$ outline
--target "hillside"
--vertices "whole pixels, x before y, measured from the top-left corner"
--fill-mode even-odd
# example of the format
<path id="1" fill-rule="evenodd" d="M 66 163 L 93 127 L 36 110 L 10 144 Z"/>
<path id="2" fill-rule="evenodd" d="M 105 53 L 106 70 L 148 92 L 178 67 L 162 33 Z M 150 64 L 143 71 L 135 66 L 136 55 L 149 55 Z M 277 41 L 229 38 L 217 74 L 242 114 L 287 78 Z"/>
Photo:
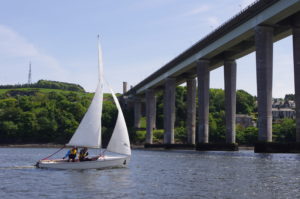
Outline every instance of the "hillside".
<path id="1" fill-rule="evenodd" d="M 0 143 L 5 144 L 14 143 L 12 144 L 21 143 L 66 143 L 74 133 L 87 109 L 94 94 L 85 92 L 82 86 L 66 83 L 40 80 L 38 83 L 31 85 L 29 87 L 17 85 L 11 86 L 0 86 Z M 115 120 L 117 113 L 115 106 L 111 98 L 110 94 L 104 94 L 103 115 L 103 133 L 110 132 L 113 124 L 112 120 Z M 40 86 L 45 88 L 36 88 Z M 79 91 L 72 91 L 73 89 Z"/>
<path id="2" fill-rule="evenodd" d="M 55 89 L 71 91 L 85 92 L 85 90 L 80 85 L 76 84 L 63 82 L 46 80 L 40 80 L 36 83 L 30 84 L 25 84 L 7 85 L 0 85 L 0 93 L 2 89 L 12 89 L 29 88 L 38 88 L 51 89 Z"/>

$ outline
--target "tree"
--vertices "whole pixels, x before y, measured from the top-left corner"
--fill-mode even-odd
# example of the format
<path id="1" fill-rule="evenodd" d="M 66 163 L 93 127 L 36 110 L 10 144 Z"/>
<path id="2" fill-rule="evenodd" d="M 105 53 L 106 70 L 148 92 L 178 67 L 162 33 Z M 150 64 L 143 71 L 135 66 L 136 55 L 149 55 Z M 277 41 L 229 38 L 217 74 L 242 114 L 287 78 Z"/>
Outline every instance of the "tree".
<path id="1" fill-rule="evenodd" d="M 17 100 L 14 98 L 8 98 L 0 100 L 0 108 L 4 109 L 12 107 L 15 107 L 17 104 Z"/>
<path id="2" fill-rule="evenodd" d="M 39 126 L 38 121 L 35 114 L 31 112 L 25 112 L 21 113 L 19 122 L 18 123 L 20 130 L 21 128 L 20 136 L 21 136 L 23 141 L 25 142 L 29 142 L 35 140 L 36 134 L 36 130 L 37 132 L 38 126 Z"/>
<path id="3" fill-rule="evenodd" d="M 258 129 L 255 127 L 249 127 L 245 128 L 239 125 L 237 125 L 236 130 L 236 139 L 237 143 L 242 144 L 249 145 L 253 145 L 257 142 L 258 136 Z"/>
<path id="4" fill-rule="evenodd" d="M 236 112 L 239 114 L 250 114 L 254 111 L 255 105 L 255 101 L 254 97 L 245 91 L 243 90 L 238 90 L 236 96 L 237 97 L 236 102 Z"/>
<path id="5" fill-rule="evenodd" d="M 225 110 L 225 100 L 224 91 L 221 89 L 210 89 L 209 95 L 210 99 L 209 104 L 209 111 L 212 112 L 218 112 L 222 110 Z"/>
<path id="6" fill-rule="evenodd" d="M 27 96 L 17 96 L 18 104 L 20 108 L 24 111 L 29 111 L 33 108 L 33 104 L 31 98 Z"/>
<path id="7" fill-rule="evenodd" d="M 286 118 L 282 120 L 281 119 L 280 123 L 274 124 L 273 127 L 273 136 L 275 141 L 278 142 L 295 142 L 296 138 L 296 124 L 295 120 L 288 118 Z"/>
<path id="8" fill-rule="evenodd" d="M 295 95 L 293 94 L 286 94 L 284 100 L 285 101 L 293 100 L 294 102 L 295 98 Z"/>
<path id="9" fill-rule="evenodd" d="M 19 129 L 17 124 L 14 123 L 16 122 L 10 121 L 1 121 L 0 124 L 0 142 L 5 143 L 11 143 L 17 140 L 18 138 L 18 131 Z"/>
<path id="10" fill-rule="evenodd" d="M 113 128 L 115 124 L 117 117 L 118 112 L 116 107 L 114 103 L 111 101 L 107 101 L 109 100 L 103 102 L 102 122 L 103 126 L 107 127 L 108 128 Z"/>

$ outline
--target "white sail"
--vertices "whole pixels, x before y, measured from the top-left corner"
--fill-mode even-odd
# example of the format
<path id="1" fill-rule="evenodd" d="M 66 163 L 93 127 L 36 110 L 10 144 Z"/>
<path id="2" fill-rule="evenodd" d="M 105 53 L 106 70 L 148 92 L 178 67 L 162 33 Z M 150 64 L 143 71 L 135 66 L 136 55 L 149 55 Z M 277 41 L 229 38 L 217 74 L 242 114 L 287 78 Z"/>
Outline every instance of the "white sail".
<path id="1" fill-rule="evenodd" d="M 115 94 L 112 90 L 108 85 L 118 110 L 118 115 L 115 127 L 109 143 L 107 149 L 108 151 L 120 154 L 122 155 L 117 155 L 110 156 L 106 154 L 104 158 L 99 156 L 93 157 L 91 161 L 82 161 L 70 162 L 66 160 L 59 159 L 53 160 L 49 160 L 48 157 L 41 160 L 37 162 L 36 166 L 39 168 L 72 169 L 99 169 L 117 167 L 122 167 L 128 164 L 131 154 L 130 143 L 126 123 L 119 103 L 117 98 Z M 99 68 L 99 79 L 96 91 L 90 106 L 87 111 L 79 126 L 71 139 L 67 145 L 80 147 L 99 148 L 101 147 L 101 118 L 102 114 L 103 94 L 103 85 L 104 81 L 103 76 L 103 70 L 102 55 L 99 40 L 98 41 L 98 50 L 99 58 L 98 62 Z"/>
<path id="2" fill-rule="evenodd" d="M 93 99 L 89 108 L 76 131 L 71 139 L 67 145 L 72 146 L 86 147 L 93 148 L 100 148 L 101 146 L 101 118 L 102 114 L 103 94 L 103 73 L 102 52 L 100 46 L 99 39 L 98 42 L 98 61 L 99 79 L 96 91 Z"/>
<path id="3" fill-rule="evenodd" d="M 108 151 L 126 155 L 130 156 L 131 154 L 130 142 L 129 139 L 128 132 L 124 116 L 118 100 L 115 94 L 109 85 L 109 88 L 112 94 L 113 98 L 118 110 L 118 115 L 115 127 L 109 143 L 107 147 L 107 149 Z"/>
<path id="4" fill-rule="evenodd" d="M 67 145 L 72 146 L 95 148 L 100 148 L 101 146 L 101 118 L 102 112 L 103 90 L 103 83 L 99 82 L 93 99 L 90 106 L 87 111 L 73 136 Z"/>

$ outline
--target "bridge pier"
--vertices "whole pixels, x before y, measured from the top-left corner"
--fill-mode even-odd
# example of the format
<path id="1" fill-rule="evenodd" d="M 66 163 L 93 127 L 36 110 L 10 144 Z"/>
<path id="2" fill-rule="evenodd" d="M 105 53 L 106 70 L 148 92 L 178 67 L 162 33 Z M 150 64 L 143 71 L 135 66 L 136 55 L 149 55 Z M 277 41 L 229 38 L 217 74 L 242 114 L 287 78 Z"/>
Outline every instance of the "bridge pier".
<path id="1" fill-rule="evenodd" d="M 166 81 L 166 77 L 170 77 L 175 78 L 180 82 L 189 74 L 195 75 L 195 67 L 197 68 L 198 88 L 198 97 L 199 109 L 196 111 L 199 117 L 195 141 L 201 150 L 206 149 L 219 149 L 224 147 L 222 145 L 235 147 L 234 105 L 234 101 L 236 97 L 234 91 L 236 84 L 235 80 L 236 66 L 225 67 L 224 71 L 225 75 L 226 109 L 226 143 L 217 146 L 209 143 L 209 71 L 217 68 L 221 66 L 225 59 L 238 59 L 256 50 L 257 95 L 258 107 L 258 138 L 259 142 L 255 147 L 255 152 L 272 152 L 273 148 L 278 152 L 283 150 L 277 150 L 281 145 L 272 142 L 272 97 L 273 55 L 273 43 L 288 36 L 293 33 L 294 74 L 296 114 L 296 146 L 288 150 L 299 151 L 300 147 L 300 13 L 300 0 L 283 1 L 271 0 L 269 1 L 258 1 L 211 33 L 173 59 L 161 68 L 135 86 L 128 94 L 133 95 L 140 95 L 146 92 L 147 100 L 147 139 L 146 143 L 152 143 L 152 131 L 155 125 L 155 95 L 146 89 L 161 89 L 161 86 L 165 83 L 165 89 L 166 94 L 164 111 L 165 115 L 164 127 L 166 133 L 164 138 L 165 146 L 170 147 L 174 141 L 174 128 L 175 116 L 173 119 L 175 89 L 172 85 L 171 80 Z M 187 119 L 189 123 L 187 127 L 189 133 L 189 142 L 193 140 L 192 129 L 188 129 L 189 127 L 193 127 L 193 119 L 188 119 L 194 115 L 190 112 Z M 190 106 L 187 111 L 188 112 L 193 110 L 191 103 L 187 102 Z M 223 65 L 231 64 L 236 65 L 228 62 Z"/>
<path id="2" fill-rule="evenodd" d="M 272 84 L 273 62 L 273 28 L 264 26 L 257 26 L 255 29 L 255 34 L 256 56 L 256 62 L 257 84 L 258 110 L 258 140 L 262 142 L 272 142 Z"/>
<path id="3" fill-rule="evenodd" d="M 210 73 L 208 68 L 211 61 L 207 60 L 198 60 L 197 63 L 197 68 L 198 88 L 198 104 L 199 108 L 198 113 L 199 118 L 198 125 L 198 133 L 197 144 L 208 143 L 209 141 L 209 81 Z"/>
<path id="4" fill-rule="evenodd" d="M 156 113 L 156 98 L 154 89 L 147 89 L 146 92 L 146 144 L 152 144 L 153 140 L 153 128 L 155 127 Z"/>
<path id="5" fill-rule="evenodd" d="M 232 144 L 231 143 L 236 143 L 236 134 L 235 130 L 236 120 L 236 62 L 227 60 L 224 63 L 224 69 L 225 99 L 225 110 L 226 130 L 226 143 Z"/>
<path id="6" fill-rule="evenodd" d="M 141 100 L 140 98 L 136 98 L 134 101 L 134 127 L 136 128 L 140 128 L 141 112 Z"/>
<path id="7" fill-rule="evenodd" d="M 164 144 L 174 144 L 174 134 L 175 116 L 175 88 L 176 90 L 175 78 L 167 78 L 165 82 L 164 101 Z"/>
<path id="8" fill-rule="evenodd" d="M 293 48 L 294 66 L 294 76 L 295 94 L 296 114 L 296 142 L 300 143 L 300 13 L 299 13 L 295 15 L 293 19 L 293 26 L 292 30 L 293 34 Z"/>
<path id="9" fill-rule="evenodd" d="M 187 81 L 187 99 L 186 103 L 187 107 L 187 118 L 186 122 L 187 136 L 187 143 L 190 144 L 195 144 L 195 137 L 196 113 L 196 79 L 194 78 L 188 78 Z"/>

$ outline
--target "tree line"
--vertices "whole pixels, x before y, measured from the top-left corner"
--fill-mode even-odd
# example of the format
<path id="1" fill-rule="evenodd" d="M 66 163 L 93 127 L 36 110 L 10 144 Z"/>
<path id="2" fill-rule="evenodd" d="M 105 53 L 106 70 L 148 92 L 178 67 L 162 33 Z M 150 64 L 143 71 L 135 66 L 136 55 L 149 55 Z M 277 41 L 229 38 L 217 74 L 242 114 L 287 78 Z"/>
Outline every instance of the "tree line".
<path id="1" fill-rule="evenodd" d="M 54 81 L 44 80 L 39 80 L 38 82 L 30 84 L 25 84 L 7 85 L 0 85 L 0 89 L 9 89 L 28 88 L 43 88 L 54 89 L 58 89 L 72 91 L 85 92 L 85 90 L 80 85 L 76 84 L 69 83 L 63 82 Z"/>
<path id="2" fill-rule="evenodd" d="M 91 101 L 93 94 L 78 92 L 60 92 L 56 91 L 50 92 L 45 92 L 36 89 L 34 90 L 19 91 L 13 90 L 7 91 L 6 93 L 0 94 L 0 143 L 5 144 L 43 143 L 59 143 L 63 144 L 69 141 L 78 126 L 86 111 Z M 105 95 L 105 100 L 103 106 L 103 133 L 107 136 L 112 130 L 113 125 L 112 122 L 117 118 L 117 110 L 110 95 Z"/>
<path id="3" fill-rule="evenodd" d="M 4 144 L 15 143 L 64 143 L 68 142 L 78 126 L 86 111 L 91 101 L 93 94 L 83 92 L 65 91 L 54 90 L 51 92 L 45 92 L 41 89 L 26 89 L 28 90 L 13 89 L 0 94 L 0 143 Z M 209 124 L 209 136 L 210 142 L 225 142 L 225 120 L 224 91 L 221 89 L 210 89 Z M 176 87 L 176 110 L 175 133 L 175 139 L 177 143 L 186 143 L 187 139 L 186 128 L 186 87 Z M 105 147 L 112 133 L 117 116 L 117 110 L 110 95 L 105 94 L 104 99 L 102 119 L 102 129 L 103 137 L 102 142 Z M 295 140 L 295 121 L 290 119 L 284 119 L 273 125 L 274 140 L 282 142 L 291 142 Z M 256 121 L 257 115 L 255 97 L 242 90 L 238 90 L 236 109 L 238 114 L 245 114 L 250 115 Z M 132 144 L 142 144 L 145 140 L 146 131 L 143 129 L 137 129 L 133 128 L 133 109 L 123 109 L 126 121 L 129 128 L 130 137 Z M 257 135 L 258 129 L 255 127 L 244 127 L 237 124 L 236 133 L 237 143 L 241 144 L 250 145 L 254 144 L 257 140 Z M 157 106 L 156 129 L 154 132 L 154 142 L 162 143 L 163 139 L 163 92 L 157 93 Z M 145 118 L 142 119 L 142 127 L 145 127 Z"/>

